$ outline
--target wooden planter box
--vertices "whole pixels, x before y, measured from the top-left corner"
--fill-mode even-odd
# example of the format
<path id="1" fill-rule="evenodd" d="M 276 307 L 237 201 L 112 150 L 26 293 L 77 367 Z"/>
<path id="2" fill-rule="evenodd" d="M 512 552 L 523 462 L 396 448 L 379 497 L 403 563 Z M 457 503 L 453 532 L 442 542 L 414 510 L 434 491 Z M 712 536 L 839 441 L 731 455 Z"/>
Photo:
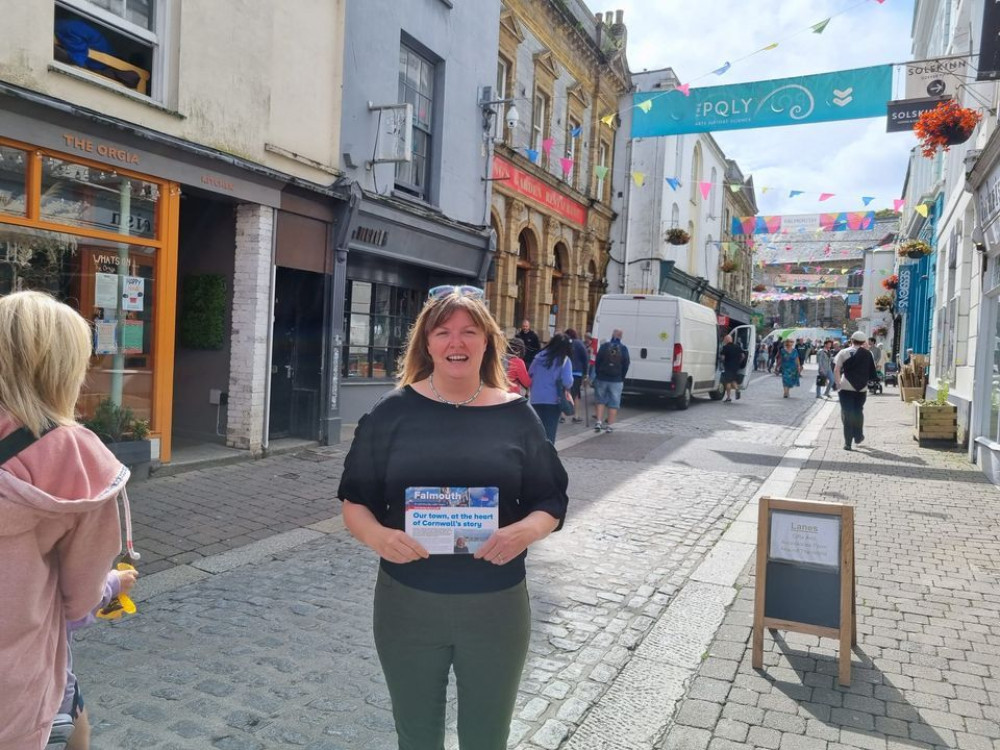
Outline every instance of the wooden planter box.
<path id="1" fill-rule="evenodd" d="M 957 438 L 957 410 L 956 406 L 949 404 L 940 405 L 915 403 L 914 408 L 914 439 L 919 441 L 928 440 L 934 440 L 955 442 Z"/>
<path id="2" fill-rule="evenodd" d="M 905 402 L 909 402 L 923 399 L 924 395 L 924 387 L 920 386 L 914 387 L 900 386 L 899 390 L 901 399 Z"/>

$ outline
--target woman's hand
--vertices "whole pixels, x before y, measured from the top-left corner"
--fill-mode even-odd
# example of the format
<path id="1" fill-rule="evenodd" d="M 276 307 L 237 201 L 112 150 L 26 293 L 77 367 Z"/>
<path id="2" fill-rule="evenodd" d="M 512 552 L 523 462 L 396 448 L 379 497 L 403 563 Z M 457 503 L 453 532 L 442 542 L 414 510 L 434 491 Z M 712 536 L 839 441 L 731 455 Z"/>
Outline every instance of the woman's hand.
<path id="1" fill-rule="evenodd" d="M 544 511 L 534 511 L 525 518 L 520 521 L 498 529 L 474 555 L 475 559 L 482 559 L 497 565 L 503 565 L 520 555 L 533 543 L 547 536 L 558 524 L 558 520 Z"/>
<path id="2" fill-rule="evenodd" d="M 402 564 L 429 557 L 427 550 L 418 542 L 409 535 L 400 530 L 383 527 L 383 532 L 376 539 L 372 547 L 380 557 L 394 563 Z"/>

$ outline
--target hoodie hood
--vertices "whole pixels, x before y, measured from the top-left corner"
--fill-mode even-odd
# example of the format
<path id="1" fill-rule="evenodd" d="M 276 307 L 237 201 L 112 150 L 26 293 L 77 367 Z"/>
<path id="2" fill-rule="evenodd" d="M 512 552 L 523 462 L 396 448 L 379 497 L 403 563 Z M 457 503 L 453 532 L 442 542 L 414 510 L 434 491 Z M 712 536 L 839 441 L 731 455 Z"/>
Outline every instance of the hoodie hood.
<path id="1" fill-rule="evenodd" d="M 58 427 L 45 435 L 0 467 L 0 537 L 24 533 L 52 515 L 87 513 L 124 490 L 130 472 L 92 432 L 79 425 Z M 0 438 L 5 437 L 20 426 L 7 414 L 0 411 Z"/>

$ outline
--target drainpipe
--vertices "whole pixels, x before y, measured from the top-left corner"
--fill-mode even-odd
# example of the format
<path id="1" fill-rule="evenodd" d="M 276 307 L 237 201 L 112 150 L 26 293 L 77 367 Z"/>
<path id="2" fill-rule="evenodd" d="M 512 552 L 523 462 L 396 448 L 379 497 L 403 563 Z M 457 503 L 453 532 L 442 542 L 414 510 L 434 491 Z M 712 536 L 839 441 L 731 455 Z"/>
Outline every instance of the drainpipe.
<path id="1" fill-rule="evenodd" d="M 268 312 L 267 319 L 269 327 L 266 344 L 266 360 L 264 394 L 263 424 L 262 443 L 262 452 L 266 454 L 269 444 L 269 415 L 271 396 L 273 340 L 274 305 L 276 277 L 277 214 L 278 210 L 272 207 L 272 230 L 270 268 L 270 291 L 268 301 Z"/>

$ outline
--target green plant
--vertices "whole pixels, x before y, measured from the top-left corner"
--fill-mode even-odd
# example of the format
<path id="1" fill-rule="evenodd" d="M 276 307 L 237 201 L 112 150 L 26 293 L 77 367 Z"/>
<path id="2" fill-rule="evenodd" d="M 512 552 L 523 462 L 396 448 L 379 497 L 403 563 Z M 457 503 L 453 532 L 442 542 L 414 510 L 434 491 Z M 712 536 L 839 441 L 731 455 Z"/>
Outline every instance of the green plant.
<path id="1" fill-rule="evenodd" d="M 921 240 L 912 239 L 901 244 L 898 251 L 898 255 L 914 258 L 929 254 L 933 251 L 928 243 Z"/>
<path id="2" fill-rule="evenodd" d="M 665 238 L 668 243 L 675 245 L 682 245 L 687 244 L 690 240 L 690 234 L 683 229 L 676 227 L 667 230 L 665 234 Z"/>
<path id="3" fill-rule="evenodd" d="M 145 440 L 149 434 L 149 421 L 137 419 L 130 408 L 115 403 L 110 399 L 103 399 L 98 405 L 93 416 L 83 421 L 83 425 L 96 434 L 103 442 L 108 443 L 122 442 L 128 440 Z"/>
<path id="4" fill-rule="evenodd" d="M 940 406 L 946 405 L 949 394 L 949 383 L 944 378 L 938 378 L 937 389 L 935 397 L 935 403 Z"/>
<path id="5" fill-rule="evenodd" d="M 218 274 L 186 275 L 183 285 L 182 304 L 179 317 L 179 341 L 181 346 L 189 349 L 218 350 L 223 348 L 225 337 L 225 321 L 227 288 L 225 277 Z"/>

